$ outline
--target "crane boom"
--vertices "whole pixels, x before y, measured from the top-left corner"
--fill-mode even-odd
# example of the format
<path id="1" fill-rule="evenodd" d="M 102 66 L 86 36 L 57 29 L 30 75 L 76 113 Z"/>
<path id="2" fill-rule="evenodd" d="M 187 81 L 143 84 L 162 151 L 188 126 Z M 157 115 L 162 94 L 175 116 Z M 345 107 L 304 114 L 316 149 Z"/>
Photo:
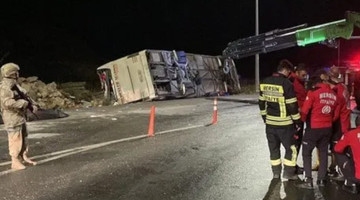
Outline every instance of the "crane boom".
<path id="1" fill-rule="evenodd" d="M 229 43 L 227 47 L 223 52 L 223 56 L 235 59 L 239 59 L 257 54 L 266 53 L 296 46 L 305 46 L 309 44 L 318 43 L 326 44 L 330 46 L 336 46 L 335 38 L 340 38 L 349 39 L 352 35 L 354 27 L 360 28 L 360 13 L 347 11 L 344 19 L 310 27 L 305 24 L 285 29 L 278 29 L 246 38 L 239 39 Z"/>

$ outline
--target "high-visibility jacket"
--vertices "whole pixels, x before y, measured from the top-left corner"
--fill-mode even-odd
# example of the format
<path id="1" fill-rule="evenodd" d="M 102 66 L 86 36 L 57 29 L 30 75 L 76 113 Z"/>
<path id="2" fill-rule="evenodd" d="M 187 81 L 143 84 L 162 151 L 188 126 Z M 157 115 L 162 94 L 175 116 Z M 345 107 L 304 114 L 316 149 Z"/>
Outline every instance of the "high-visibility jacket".
<path id="1" fill-rule="evenodd" d="M 266 124 L 272 126 L 286 126 L 291 125 L 295 122 L 296 124 L 300 123 L 300 115 L 298 109 L 297 100 L 294 91 L 292 83 L 283 75 L 278 73 L 274 73 L 273 75 L 263 80 L 260 86 L 259 106 L 261 114 Z"/>
<path id="2" fill-rule="evenodd" d="M 301 111 L 301 115 L 302 121 L 307 122 L 307 127 L 312 128 L 331 128 L 334 121 L 336 121 L 339 116 L 339 108 L 337 96 L 335 92 L 330 88 L 330 85 L 322 83 L 318 83 L 320 84 L 316 84 L 315 89 L 308 91 L 307 96 Z"/>
<path id="3" fill-rule="evenodd" d="M 342 138 L 338 142 L 335 146 L 335 148 L 334 148 L 336 152 L 340 153 L 344 152 L 345 148 L 349 146 L 350 147 L 352 152 L 353 158 L 355 165 L 355 177 L 358 179 L 360 179 L 360 127 L 358 126 L 357 128 L 344 134 Z"/>
<path id="4" fill-rule="evenodd" d="M 350 127 L 350 117 L 351 113 L 350 104 L 350 96 L 348 91 L 346 87 L 343 83 L 337 83 L 333 89 L 337 94 L 339 100 L 340 110 L 340 119 L 342 131 L 342 133 L 344 133 L 348 131 Z"/>

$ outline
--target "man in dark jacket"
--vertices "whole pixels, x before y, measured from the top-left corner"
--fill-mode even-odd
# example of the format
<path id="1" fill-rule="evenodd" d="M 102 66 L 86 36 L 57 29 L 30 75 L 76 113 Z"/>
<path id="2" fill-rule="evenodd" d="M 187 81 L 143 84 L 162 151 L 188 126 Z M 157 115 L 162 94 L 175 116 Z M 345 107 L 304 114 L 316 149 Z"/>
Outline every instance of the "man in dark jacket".
<path id="1" fill-rule="evenodd" d="M 306 127 L 302 145 L 303 145 L 303 159 L 305 174 L 304 182 L 296 186 L 307 189 L 313 189 L 313 185 L 311 164 L 312 152 L 315 147 L 319 148 L 320 161 L 317 184 L 320 186 L 325 186 L 327 169 L 328 146 L 332 130 L 332 125 L 339 115 L 339 108 L 336 93 L 331 89 L 329 84 L 323 82 L 319 76 L 312 77 L 312 82 L 315 84 L 313 89 L 308 92 L 301 113 L 301 118 L 303 122 L 306 122 Z"/>
<path id="2" fill-rule="evenodd" d="M 279 178 L 282 170 L 282 163 L 280 157 L 280 145 L 282 144 L 285 148 L 285 154 L 283 162 L 284 166 L 284 171 L 283 178 L 293 180 L 298 178 L 295 172 L 297 153 L 294 135 L 296 131 L 295 126 L 301 124 L 296 97 L 291 83 L 288 79 L 291 68 L 286 62 L 280 62 L 276 73 L 264 80 L 260 85 L 260 90 L 259 105 L 261 114 L 265 124 L 266 124 L 266 132 L 270 153 L 271 164 L 274 178 Z"/>

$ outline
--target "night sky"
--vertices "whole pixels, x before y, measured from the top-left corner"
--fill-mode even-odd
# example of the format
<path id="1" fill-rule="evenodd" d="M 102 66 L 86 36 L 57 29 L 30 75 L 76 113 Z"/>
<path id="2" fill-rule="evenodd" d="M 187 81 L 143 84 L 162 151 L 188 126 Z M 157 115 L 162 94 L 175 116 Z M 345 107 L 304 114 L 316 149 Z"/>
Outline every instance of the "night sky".
<path id="1" fill-rule="evenodd" d="M 96 81 L 96 67 L 107 62 L 144 49 L 184 50 L 187 52 L 214 55 L 220 55 L 228 42 L 238 39 L 254 35 L 255 29 L 255 0 L 194 0 L 190 1 L 150 0 L 113 1 L 99 0 L 79 0 L 67 1 L 63 0 L 35 1 L 16 1 L 2 2 L 0 16 L 0 58 L 4 57 L 1 64 L 11 61 L 20 64 L 21 72 L 24 76 L 36 75 L 46 82 L 55 81 L 59 82 L 74 81 Z M 343 19 L 346 10 L 360 11 L 360 0 L 323 0 L 319 1 L 307 0 L 260 0 L 260 33 L 278 28 L 286 28 L 305 23 L 312 25 Z M 280 59 L 287 58 L 295 64 L 302 62 L 312 68 L 337 64 L 337 50 L 320 45 L 312 45 L 306 48 L 296 47 L 260 56 L 260 69 L 262 77 L 269 75 L 276 66 Z M 360 54 L 360 40 L 353 40 L 349 41 L 341 40 L 341 57 L 343 61 L 353 58 L 355 54 Z M 237 60 L 238 71 L 243 78 L 254 78 L 254 57 Z"/>

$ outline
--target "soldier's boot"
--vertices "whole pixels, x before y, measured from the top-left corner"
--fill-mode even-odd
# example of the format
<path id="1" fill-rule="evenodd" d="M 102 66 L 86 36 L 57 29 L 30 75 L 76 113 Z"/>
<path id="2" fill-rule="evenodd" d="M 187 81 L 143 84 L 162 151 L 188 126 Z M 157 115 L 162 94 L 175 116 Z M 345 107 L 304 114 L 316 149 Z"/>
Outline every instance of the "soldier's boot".
<path id="1" fill-rule="evenodd" d="M 21 162 L 18 157 L 12 157 L 12 163 L 11 168 L 14 170 L 24 170 L 26 168 Z"/>

